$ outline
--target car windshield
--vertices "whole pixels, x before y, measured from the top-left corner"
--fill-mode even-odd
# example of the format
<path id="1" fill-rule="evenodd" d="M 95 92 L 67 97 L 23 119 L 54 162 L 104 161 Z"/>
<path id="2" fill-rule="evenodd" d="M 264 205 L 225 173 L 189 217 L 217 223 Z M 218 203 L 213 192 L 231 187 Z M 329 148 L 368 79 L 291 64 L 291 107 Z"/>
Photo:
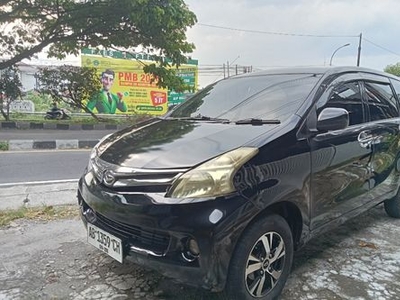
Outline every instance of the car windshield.
<path id="1" fill-rule="evenodd" d="M 276 75 L 264 75 L 256 76 L 231 78 L 227 80 L 222 80 L 201 90 L 188 100 L 173 110 L 167 117 L 174 118 L 185 118 L 222 119 L 234 122 L 245 119 L 278 120 L 283 121 L 290 116 L 294 114 L 309 94 L 318 81 L 320 77 L 314 74 L 278 74 Z"/>

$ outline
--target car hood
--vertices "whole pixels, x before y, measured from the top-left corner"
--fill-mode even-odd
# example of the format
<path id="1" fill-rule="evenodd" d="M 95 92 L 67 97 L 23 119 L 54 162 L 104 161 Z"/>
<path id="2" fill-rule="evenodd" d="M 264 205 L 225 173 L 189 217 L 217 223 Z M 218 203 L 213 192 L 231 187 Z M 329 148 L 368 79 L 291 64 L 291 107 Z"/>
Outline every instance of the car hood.
<path id="1" fill-rule="evenodd" d="M 268 132 L 279 125 L 267 125 L 261 126 L 226 124 L 202 121 L 173 120 L 155 119 L 137 128 L 128 128 L 113 134 L 102 142 L 99 146 L 100 158 L 105 161 L 120 166 L 135 168 L 158 169 L 178 168 L 191 167 L 201 163 L 230 150 L 248 144 L 257 137 Z"/>

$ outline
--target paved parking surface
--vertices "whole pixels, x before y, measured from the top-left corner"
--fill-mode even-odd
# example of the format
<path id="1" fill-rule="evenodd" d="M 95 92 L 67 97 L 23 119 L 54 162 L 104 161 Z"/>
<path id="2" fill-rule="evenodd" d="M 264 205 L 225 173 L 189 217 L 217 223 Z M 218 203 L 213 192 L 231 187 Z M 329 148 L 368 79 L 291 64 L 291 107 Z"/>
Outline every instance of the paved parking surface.
<path id="1" fill-rule="evenodd" d="M 179 300 L 202 299 L 225 299 L 224 296 L 182 286 L 153 272 L 129 263 L 121 265 L 86 243 L 84 228 L 79 219 L 47 222 L 21 221 L 13 223 L 11 227 L 0 229 L 0 299 L 151 299 L 175 299 Z M 314 240 L 296 254 L 293 270 L 282 296 L 281 300 L 330 299 L 372 300 L 400 299 L 400 220 L 392 219 L 385 215 L 382 206 L 378 206 L 369 212 Z"/>
<path id="2" fill-rule="evenodd" d="M 387 217 L 381 205 L 343 225 L 337 229 L 311 241 L 307 246 L 296 254 L 293 272 L 287 284 L 283 299 L 352 299 L 356 300 L 367 299 L 381 300 L 388 299 L 400 299 L 400 220 Z"/>

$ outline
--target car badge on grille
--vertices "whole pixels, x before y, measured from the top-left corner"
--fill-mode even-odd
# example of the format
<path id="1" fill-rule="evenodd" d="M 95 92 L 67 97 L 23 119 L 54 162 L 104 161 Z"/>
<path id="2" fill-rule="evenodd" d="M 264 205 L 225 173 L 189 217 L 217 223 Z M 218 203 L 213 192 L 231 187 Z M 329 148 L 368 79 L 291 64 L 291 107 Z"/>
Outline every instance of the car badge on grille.
<path id="1" fill-rule="evenodd" d="M 115 183 L 116 179 L 112 171 L 108 170 L 106 170 L 105 172 L 104 170 L 103 179 L 103 183 L 108 186 L 112 186 Z"/>

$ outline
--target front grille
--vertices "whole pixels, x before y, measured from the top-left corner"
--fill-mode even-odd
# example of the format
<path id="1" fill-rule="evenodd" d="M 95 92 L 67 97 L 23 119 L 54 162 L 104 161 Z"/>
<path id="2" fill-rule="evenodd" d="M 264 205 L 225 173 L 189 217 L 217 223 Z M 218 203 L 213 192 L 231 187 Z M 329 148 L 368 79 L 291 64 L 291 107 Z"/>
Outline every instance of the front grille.
<path id="1" fill-rule="evenodd" d="M 145 229 L 142 227 L 130 225 L 118 222 L 111 220 L 100 214 L 96 212 L 97 222 L 96 220 L 96 225 L 111 233 L 121 237 L 127 241 L 134 246 L 153 251 L 159 253 L 166 253 L 170 242 L 170 237 L 168 234 L 158 231 L 149 229 Z"/>
<path id="2" fill-rule="evenodd" d="M 162 185 L 144 186 L 122 186 L 124 187 L 116 186 L 112 187 L 111 189 L 116 192 L 119 193 L 127 193 L 126 197 L 127 196 L 132 193 L 144 193 L 142 194 L 151 193 L 166 193 L 170 187 L 171 185 L 170 184 L 166 185 Z M 105 185 L 103 183 L 102 186 L 104 186 L 108 189 L 110 189 L 111 188 Z"/>
<path id="3" fill-rule="evenodd" d="M 152 193 L 150 192 L 161 193 L 165 193 L 171 185 L 173 181 L 183 173 L 188 171 L 188 168 L 170 169 L 142 169 L 118 166 L 107 162 L 97 157 L 92 162 L 94 174 L 99 183 L 110 189 L 112 189 L 118 192 L 124 192 L 128 193 L 133 192 Z M 107 172 L 113 176 L 115 180 L 111 183 L 105 183 L 103 179 L 106 172 Z"/>

